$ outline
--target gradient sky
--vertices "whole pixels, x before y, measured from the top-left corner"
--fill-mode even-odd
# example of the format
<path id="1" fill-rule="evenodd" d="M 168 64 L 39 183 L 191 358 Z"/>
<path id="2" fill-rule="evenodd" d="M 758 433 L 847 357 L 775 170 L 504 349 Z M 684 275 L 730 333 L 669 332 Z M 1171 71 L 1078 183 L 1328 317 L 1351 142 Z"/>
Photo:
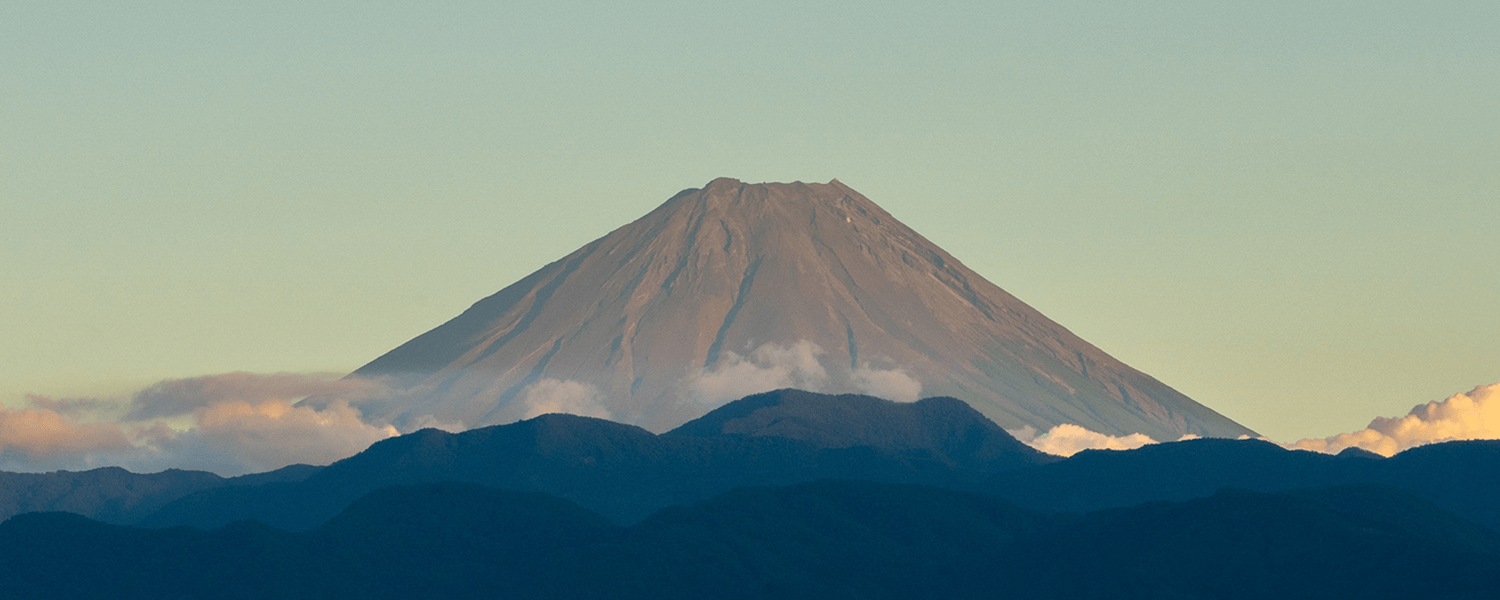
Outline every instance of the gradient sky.
<path id="1" fill-rule="evenodd" d="M 157 380 L 237 371 L 346 372 L 457 314 L 481 298 L 650 210 L 676 192 L 724 175 L 754 182 L 842 180 L 994 282 L 1108 352 L 1274 440 L 1333 435 L 1500 378 L 1500 2 L 1263 1 L 850 3 L 794 2 L 87 2 L 10 0 L 0 7 L 0 403 L 21 408 L 28 392 L 53 397 L 122 397 Z"/>

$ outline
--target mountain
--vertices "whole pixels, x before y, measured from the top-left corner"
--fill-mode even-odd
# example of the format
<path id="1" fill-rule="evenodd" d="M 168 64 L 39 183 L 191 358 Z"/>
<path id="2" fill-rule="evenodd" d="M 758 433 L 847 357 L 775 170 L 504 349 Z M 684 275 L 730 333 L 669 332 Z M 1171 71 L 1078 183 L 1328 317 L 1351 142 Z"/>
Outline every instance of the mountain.
<path id="1" fill-rule="evenodd" d="M 1006 429 L 1071 423 L 1112 435 L 1143 433 L 1162 441 L 1184 436 L 1235 437 L 1253 432 L 1104 353 L 991 283 L 842 182 L 748 184 L 722 177 L 699 189 L 683 190 L 653 211 L 479 301 L 462 314 L 359 368 L 352 376 L 382 378 L 405 391 L 384 404 L 362 403 L 363 412 L 411 426 L 427 418 L 472 427 L 513 421 L 560 408 L 665 431 L 745 394 L 783 387 L 861 393 L 911 400 L 921 395 L 960 397 Z"/>
<path id="2" fill-rule="evenodd" d="M 620 523 L 633 523 L 666 506 L 690 504 L 738 487 L 788 484 L 832 477 L 967 488 L 998 471 L 1057 460 L 1021 444 L 972 409 L 953 399 L 929 399 L 906 405 L 867 396 L 831 396 L 787 389 L 738 400 L 676 432 L 658 435 L 641 428 L 590 417 L 554 413 L 510 424 L 450 433 L 430 428 L 378 442 L 363 452 L 320 469 L 301 480 L 254 486 L 224 486 L 198 491 L 170 502 L 140 522 L 153 528 L 183 525 L 212 528 L 248 518 L 295 531 L 316 527 L 363 495 L 386 486 L 451 481 L 543 492 L 573 501 Z M 797 427 L 748 427 L 753 435 L 743 435 L 737 423 L 793 422 Z"/>

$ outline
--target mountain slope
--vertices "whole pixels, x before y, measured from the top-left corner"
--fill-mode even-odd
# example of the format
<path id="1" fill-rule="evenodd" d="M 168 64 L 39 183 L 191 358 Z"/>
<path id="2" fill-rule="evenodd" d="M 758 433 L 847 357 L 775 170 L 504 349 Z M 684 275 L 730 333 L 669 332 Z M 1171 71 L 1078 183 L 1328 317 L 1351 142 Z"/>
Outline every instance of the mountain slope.
<path id="1" fill-rule="evenodd" d="M 718 178 L 701 189 L 685 190 L 640 219 L 614 231 L 479 302 L 454 319 L 398 347 L 357 370 L 355 376 L 384 378 L 407 390 L 398 401 L 360 406 L 368 413 L 409 424 L 426 417 L 473 426 L 510 422 L 543 412 L 557 401 L 535 387 L 550 380 L 578 382 L 570 407 L 663 432 L 744 394 L 787 386 L 911 399 L 918 394 L 960 397 L 1005 428 L 1073 423 L 1109 434 L 1144 433 L 1163 441 L 1189 434 L 1230 438 L 1252 432 L 1102 352 L 983 278 L 845 184 L 750 184 Z"/>

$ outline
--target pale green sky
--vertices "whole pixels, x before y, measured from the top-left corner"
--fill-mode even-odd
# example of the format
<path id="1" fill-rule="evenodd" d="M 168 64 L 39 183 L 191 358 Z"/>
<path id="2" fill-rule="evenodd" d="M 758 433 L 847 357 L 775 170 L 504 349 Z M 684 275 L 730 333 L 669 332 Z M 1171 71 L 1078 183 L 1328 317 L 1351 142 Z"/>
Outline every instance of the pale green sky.
<path id="1" fill-rule="evenodd" d="M 1500 2 L 1018 2 L 920 3 L 488 2 L 83 2 L 7 0 L 0 7 L 0 403 L 23 407 L 23 394 L 118 397 L 160 379 L 236 371 L 347 371 L 459 313 L 471 303 L 653 208 L 677 191 L 723 175 L 750 181 L 845 181 L 996 283 L 1115 356 L 1275 440 L 1332 435 L 1500 379 Z"/>

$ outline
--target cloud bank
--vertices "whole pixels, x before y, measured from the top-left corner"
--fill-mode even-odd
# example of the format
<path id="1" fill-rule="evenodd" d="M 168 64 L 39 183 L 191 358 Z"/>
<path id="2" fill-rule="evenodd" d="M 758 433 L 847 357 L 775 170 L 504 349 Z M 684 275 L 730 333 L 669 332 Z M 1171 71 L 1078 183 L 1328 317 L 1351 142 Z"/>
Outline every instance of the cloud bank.
<path id="1" fill-rule="evenodd" d="M 1377 417 L 1365 429 L 1321 439 L 1304 439 L 1291 444 L 1292 448 L 1334 453 L 1350 447 L 1358 447 L 1387 457 L 1413 447 L 1443 441 L 1500 438 L 1500 383 L 1477 387 L 1466 393 L 1457 394 L 1446 399 L 1415 406 L 1406 416 L 1398 418 Z"/>

